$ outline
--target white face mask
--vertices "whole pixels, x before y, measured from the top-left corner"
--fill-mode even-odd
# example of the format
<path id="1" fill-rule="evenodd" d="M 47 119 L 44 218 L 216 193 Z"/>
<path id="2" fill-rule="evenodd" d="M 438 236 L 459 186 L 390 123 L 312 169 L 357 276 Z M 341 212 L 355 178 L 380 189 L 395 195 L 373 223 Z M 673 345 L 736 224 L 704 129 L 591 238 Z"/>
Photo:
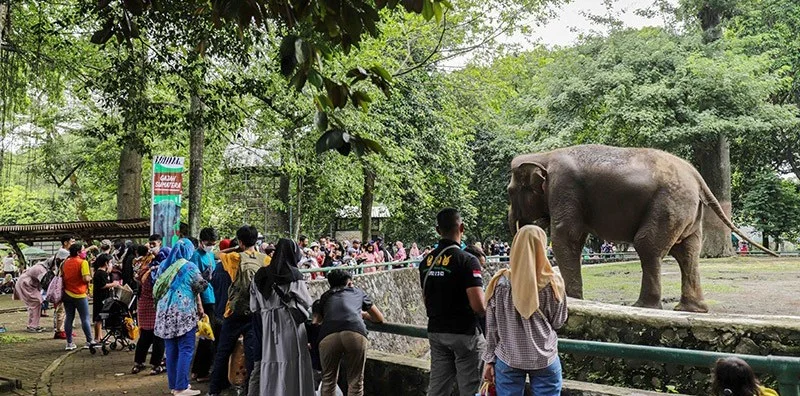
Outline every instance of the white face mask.
<path id="1" fill-rule="evenodd" d="M 209 246 L 204 246 L 203 248 L 205 252 L 210 253 L 213 251 L 214 247 L 214 245 L 207 245 Z"/>

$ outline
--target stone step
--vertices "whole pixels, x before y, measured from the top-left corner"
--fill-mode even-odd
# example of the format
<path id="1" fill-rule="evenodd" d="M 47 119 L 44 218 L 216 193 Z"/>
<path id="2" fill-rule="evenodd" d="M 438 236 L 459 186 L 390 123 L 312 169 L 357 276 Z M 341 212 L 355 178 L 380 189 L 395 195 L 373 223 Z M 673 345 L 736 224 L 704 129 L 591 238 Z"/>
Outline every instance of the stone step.
<path id="1" fill-rule="evenodd" d="M 373 350 L 368 350 L 367 355 L 367 360 L 365 368 L 365 394 L 370 395 L 392 396 L 426 394 L 430 364 L 428 360 L 420 359 Z M 648 396 L 667 395 L 662 393 L 575 381 L 565 380 L 562 395 L 567 396 Z M 687 396 L 685 395 L 670 394 L 678 396 Z"/>
<path id="2" fill-rule="evenodd" d="M 634 389 L 611 386 L 570 380 L 565 380 L 563 389 L 562 396 L 650 396 L 665 395 L 665 393 L 646 391 Z M 671 394 L 669 395 L 682 396 L 678 394 Z"/>

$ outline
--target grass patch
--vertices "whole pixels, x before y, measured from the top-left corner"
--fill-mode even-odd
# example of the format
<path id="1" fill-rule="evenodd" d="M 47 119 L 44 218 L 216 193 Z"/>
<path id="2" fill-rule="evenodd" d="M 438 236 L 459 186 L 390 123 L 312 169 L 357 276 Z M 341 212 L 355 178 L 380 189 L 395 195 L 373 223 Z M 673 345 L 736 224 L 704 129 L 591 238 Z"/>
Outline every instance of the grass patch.
<path id="1" fill-rule="evenodd" d="M 32 338 L 26 336 L 18 335 L 4 333 L 0 335 L 0 345 L 19 343 L 27 342 L 32 340 Z"/>
<path id="2" fill-rule="evenodd" d="M 723 301 L 728 302 L 736 296 L 748 294 L 748 289 L 755 283 L 768 285 L 777 280 L 785 280 L 800 279 L 800 260 L 785 258 L 764 258 L 733 257 L 718 259 L 701 259 L 699 266 L 703 291 L 707 297 L 709 305 L 719 304 Z M 638 298 L 642 274 L 640 262 L 626 262 L 610 264 L 582 266 L 584 290 L 584 299 L 617 304 L 631 305 Z M 680 297 L 681 283 L 681 275 L 680 268 L 674 260 L 667 260 L 662 264 L 661 272 L 662 297 L 666 302 Z"/>

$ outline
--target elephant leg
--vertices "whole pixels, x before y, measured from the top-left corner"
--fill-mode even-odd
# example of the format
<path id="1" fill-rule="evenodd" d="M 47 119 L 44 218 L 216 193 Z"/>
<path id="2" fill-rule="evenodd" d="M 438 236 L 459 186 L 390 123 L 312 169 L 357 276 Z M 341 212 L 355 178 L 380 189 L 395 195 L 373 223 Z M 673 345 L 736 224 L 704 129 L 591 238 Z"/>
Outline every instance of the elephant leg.
<path id="1" fill-rule="evenodd" d="M 670 242 L 664 242 L 660 240 L 658 232 L 652 229 L 654 231 L 641 231 L 637 234 L 634 242 L 634 246 L 641 260 L 642 276 L 640 295 L 634 306 L 647 308 L 662 309 L 661 294 L 661 265 L 662 259 L 668 251 Z"/>
<path id="2" fill-rule="evenodd" d="M 708 312 L 708 308 L 704 300 L 702 291 L 698 264 L 702 241 L 700 231 L 699 230 L 671 248 L 670 255 L 676 259 L 680 267 L 681 273 L 681 297 L 680 302 L 675 308 L 675 310 L 692 312 Z"/>
<path id="3" fill-rule="evenodd" d="M 565 283 L 566 294 L 570 297 L 583 299 L 581 264 L 581 257 L 582 247 L 586 240 L 587 234 L 576 234 L 563 227 L 553 227 L 553 249 L 557 265 Z"/>

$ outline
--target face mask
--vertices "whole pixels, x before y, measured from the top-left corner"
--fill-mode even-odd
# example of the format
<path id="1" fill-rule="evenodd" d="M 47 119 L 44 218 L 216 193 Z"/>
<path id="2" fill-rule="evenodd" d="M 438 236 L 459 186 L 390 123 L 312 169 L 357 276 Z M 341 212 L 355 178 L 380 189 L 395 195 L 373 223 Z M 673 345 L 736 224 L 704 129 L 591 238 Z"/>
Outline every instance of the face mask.
<path id="1" fill-rule="evenodd" d="M 204 246 L 204 248 L 203 248 L 205 252 L 210 253 L 213 251 L 214 246 L 212 245 L 208 246 Z"/>
<path id="2" fill-rule="evenodd" d="M 84 252 L 79 253 L 79 257 L 82 259 L 85 259 L 87 256 L 87 252 L 84 251 Z"/>

